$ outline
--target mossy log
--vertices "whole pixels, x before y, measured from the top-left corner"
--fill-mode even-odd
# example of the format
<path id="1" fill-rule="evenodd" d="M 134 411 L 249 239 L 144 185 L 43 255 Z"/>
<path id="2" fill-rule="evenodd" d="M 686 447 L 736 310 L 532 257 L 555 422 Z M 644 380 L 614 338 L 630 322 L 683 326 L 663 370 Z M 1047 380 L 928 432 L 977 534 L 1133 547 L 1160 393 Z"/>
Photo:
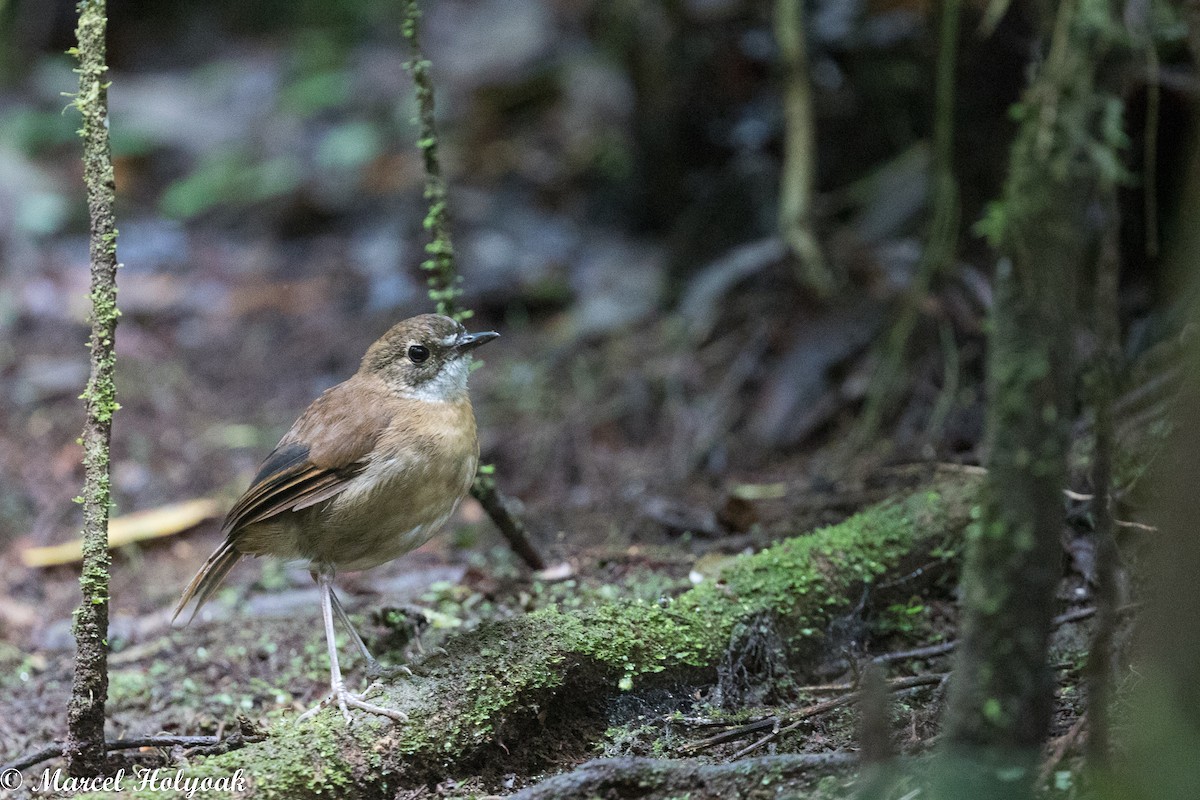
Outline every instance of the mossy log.
<path id="1" fill-rule="evenodd" d="M 545 608 L 521 617 L 490 623 L 451 640 L 444 651 L 419 665 L 416 675 L 380 687 L 370 695 L 373 702 L 403 710 L 411 721 L 399 726 L 360 716 L 350 728 L 334 708 L 306 724 L 280 723 L 266 740 L 235 751 L 196 760 L 183 771 L 191 779 L 224 777 L 242 769 L 254 797 L 304 798 L 322 796 L 393 797 L 399 788 L 480 774 L 537 773 L 564 761 L 586 759 L 607 722 L 597 711 L 616 698 L 663 687 L 711 683 L 736 623 L 753 615 L 773 615 L 795 661 L 818 654 L 826 625 L 860 600 L 864 584 L 907 575 L 932 561 L 954 564 L 959 541 L 972 515 L 978 479 L 960 472 L 907 497 L 879 504 L 837 525 L 789 539 L 759 553 L 734 559 L 717 580 L 707 581 L 673 599 L 655 603 L 616 602 L 580 612 Z"/>

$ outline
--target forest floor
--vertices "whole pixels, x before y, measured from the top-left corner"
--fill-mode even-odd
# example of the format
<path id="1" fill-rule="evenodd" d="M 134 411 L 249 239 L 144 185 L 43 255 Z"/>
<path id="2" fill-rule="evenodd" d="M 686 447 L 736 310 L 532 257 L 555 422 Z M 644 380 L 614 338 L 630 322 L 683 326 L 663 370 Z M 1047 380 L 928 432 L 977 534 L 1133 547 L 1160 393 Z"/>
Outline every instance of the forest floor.
<path id="1" fill-rule="evenodd" d="M 416 626 L 426 653 L 489 620 L 506 619 L 548 606 L 583 610 L 624 598 L 657 603 L 716 576 L 729 558 L 843 519 L 858 510 L 911 488 L 905 470 L 870 456 L 849 457 L 838 430 L 790 456 L 733 457 L 734 465 L 690 477 L 672 468 L 681 423 L 662 411 L 647 440 L 633 435 L 646 422 L 624 408 L 638 388 L 615 392 L 604 410 L 563 384 L 561 374 L 617 387 L 660 378 L 627 368 L 629 351 L 668 371 L 696 356 L 652 341 L 653 324 L 567 355 L 547 354 L 545 326 L 504 331 L 473 380 L 486 460 L 495 461 L 501 486 L 524 500 L 522 511 L 548 561 L 570 565 L 569 574 L 550 581 L 530 573 L 504 545 L 477 504 L 468 500 L 447 529 L 419 551 L 373 571 L 341 577 L 340 592 L 371 647 L 386 663 L 423 662 L 412 637 Z M 255 313 L 236 323 L 176 319 L 168 336 L 145 337 L 156 321 L 128 314 L 120 335 L 123 408 L 117 422 L 115 471 L 121 508 L 199 497 L 232 498 L 310 393 L 353 370 L 358 354 L 388 319 L 363 317 L 351 304 L 325 295 L 311 309 Z M 221 734 L 239 728 L 239 714 L 265 728 L 318 702 L 329 685 L 315 589 L 304 568 L 248 560 L 190 626 L 171 625 L 170 611 L 181 589 L 219 539 L 218 519 L 177 535 L 119 549 L 113 556 L 109 736 L 116 738 L 156 734 Z M 710 707 L 717 676 L 630 697 L 606 711 L 608 724 L 545 756 L 538 774 L 446 774 L 429 796 L 467 796 L 521 789 L 541 776 L 598 756 L 681 756 L 714 729 L 702 720 L 718 716 L 730 723 L 779 714 L 846 694 L 861 664 L 877 656 L 952 642 L 958 633 L 952 576 L 921 588 L 903 601 L 878 608 L 869 596 L 827 630 L 823 658 L 798 666 L 790 679 L 803 688 L 779 705 L 749 705 L 730 711 Z M 64 393 L 22 419 L 8 418 L 8 457 L 28 465 L 25 492 L 47 494 L 31 533 L 18 538 L 4 555 L 0 592 L 5 598 L 0 652 L 0 738 L 6 760 L 62 737 L 71 670 L 70 618 L 78 593 L 72 565 L 35 570 L 21 565 L 23 549 L 70 538 L 69 497 L 53 499 L 77 472 L 78 449 L 67 436 L 79 413 Z M 746 738 L 704 750 L 713 762 L 778 753 L 857 752 L 856 711 L 846 703 L 830 707 L 796 730 L 748 752 Z M 944 687 L 935 682 L 901 690 L 892 711 L 893 740 L 903 754 L 925 753 L 936 739 Z M 1088 621 L 1068 620 L 1056 631 L 1054 660 L 1059 680 L 1053 737 L 1074 736 Z M 70 327 L 56 340 L 34 325 L 15 344 L 29 359 L 63 357 L 79 348 Z M 950 668 L 948 654 L 890 658 L 888 677 L 943 674 Z M 1090 592 L 1079 572 L 1069 569 L 1060 597 L 1063 612 L 1087 607 Z M 119 756 L 125 764 L 171 764 L 171 754 L 146 748 Z M 352 683 L 364 683 L 357 657 L 342 647 Z M 854 777 L 833 769 L 830 790 L 853 784 Z M 791 785 L 812 785 L 830 770 L 816 770 Z M 190 345 L 171 348 L 186 327 L 192 329 Z"/>

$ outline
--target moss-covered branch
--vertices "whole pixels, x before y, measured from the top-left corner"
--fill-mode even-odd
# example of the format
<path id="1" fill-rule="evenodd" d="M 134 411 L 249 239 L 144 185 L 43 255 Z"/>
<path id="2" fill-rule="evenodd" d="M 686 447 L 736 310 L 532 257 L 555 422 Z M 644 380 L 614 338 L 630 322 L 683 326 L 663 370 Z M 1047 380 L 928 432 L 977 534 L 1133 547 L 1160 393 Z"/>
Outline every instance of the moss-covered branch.
<path id="1" fill-rule="evenodd" d="M 106 6 L 104 0 L 83 0 L 78 7 L 78 57 L 79 91 L 74 103 L 82 118 L 81 135 L 84 141 L 84 170 L 90 219 L 90 242 L 92 325 L 89 346 L 92 355 L 90 376 L 84 396 L 87 418 L 82 438 L 86 476 L 82 499 L 84 518 L 81 582 L 82 602 L 75 615 L 74 630 L 77 646 L 72 694 L 68 709 L 68 742 L 66 748 L 72 774 L 84 776 L 101 774 L 105 760 L 104 711 L 108 685 L 107 673 L 109 565 L 107 530 L 110 504 L 109 447 L 112 417 L 117 407 L 114 382 L 114 341 L 118 312 L 116 302 L 116 230 L 113 210 L 115 187 L 108 132 L 106 46 Z"/>
<path id="2" fill-rule="evenodd" d="M 708 581 L 674 599 L 655 603 L 619 602 L 580 612 L 548 608 L 521 617 L 492 623 L 448 641 L 445 652 L 420 665 L 415 676 L 383 687 L 371 700 L 405 711 L 411 722 L 397 727 L 366 717 L 348 729 L 337 712 L 325 712 L 308 724 L 280 723 L 267 741 L 194 763 L 185 773 L 190 777 L 221 777 L 243 768 L 255 797 L 297 798 L 322 796 L 393 797 L 398 787 L 478 773 L 536 772 L 563 741 L 601 732 L 608 723 L 600 709 L 620 696 L 669 686 L 711 683 L 736 623 L 750 616 L 766 613 L 775 618 L 793 659 L 801 664 L 821 652 L 823 631 L 861 596 L 862 586 L 885 576 L 905 575 L 939 557 L 948 565 L 972 513 L 978 480 L 963 475 L 899 501 L 880 504 L 838 525 L 785 541 L 758 554 L 735 559 L 716 581 Z"/>

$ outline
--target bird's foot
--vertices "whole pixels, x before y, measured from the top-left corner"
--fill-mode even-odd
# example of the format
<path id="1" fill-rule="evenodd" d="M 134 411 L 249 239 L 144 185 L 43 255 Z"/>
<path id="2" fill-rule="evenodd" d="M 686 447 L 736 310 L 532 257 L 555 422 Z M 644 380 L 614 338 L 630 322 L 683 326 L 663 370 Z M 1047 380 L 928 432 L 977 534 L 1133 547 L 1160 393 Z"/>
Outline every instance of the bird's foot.
<path id="1" fill-rule="evenodd" d="M 367 663 L 365 674 L 372 681 L 379 681 L 390 682 L 401 676 L 410 678 L 414 676 L 411 669 L 405 665 L 390 666 L 382 664 L 379 661 L 373 660 Z"/>
<path id="2" fill-rule="evenodd" d="M 330 693 L 319 703 L 308 710 L 298 718 L 298 722 L 304 722 L 312 718 L 321 710 L 335 701 L 340 709 L 348 725 L 352 724 L 351 708 L 356 709 L 380 716 L 386 717 L 397 723 L 403 723 L 408 721 L 408 716 L 397 709 L 388 708 L 371 703 L 363 699 L 363 695 L 358 695 L 348 691 L 344 687 L 334 684 Z"/>

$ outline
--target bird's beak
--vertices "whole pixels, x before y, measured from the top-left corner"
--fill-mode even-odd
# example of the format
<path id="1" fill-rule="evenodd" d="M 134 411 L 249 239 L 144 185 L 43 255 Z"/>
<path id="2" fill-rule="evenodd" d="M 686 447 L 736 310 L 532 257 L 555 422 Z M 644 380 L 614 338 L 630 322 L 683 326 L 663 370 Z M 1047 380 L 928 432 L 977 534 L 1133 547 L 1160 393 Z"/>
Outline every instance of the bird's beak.
<path id="1" fill-rule="evenodd" d="M 476 333 L 465 333 L 459 336 L 453 348 L 462 355 L 490 341 L 499 337 L 499 333 L 492 331 L 487 331 Z"/>

